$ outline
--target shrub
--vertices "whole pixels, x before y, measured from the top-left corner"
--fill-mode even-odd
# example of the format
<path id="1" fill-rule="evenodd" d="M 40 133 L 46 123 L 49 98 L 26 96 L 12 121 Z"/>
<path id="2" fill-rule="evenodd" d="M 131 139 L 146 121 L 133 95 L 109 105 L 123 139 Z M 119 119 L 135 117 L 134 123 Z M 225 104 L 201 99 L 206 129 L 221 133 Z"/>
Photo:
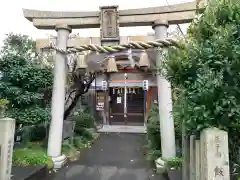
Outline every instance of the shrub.
<path id="1" fill-rule="evenodd" d="M 96 130 L 95 118 L 88 113 L 82 112 L 84 111 L 80 111 L 76 113 L 75 114 L 73 117 L 73 121 L 75 121 L 75 127 L 74 132 L 75 132 L 77 136 L 82 136 L 82 140 L 83 138 L 86 142 L 89 141 L 93 140 L 95 138 L 93 132 L 89 129 L 93 129 Z"/>
<path id="2" fill-rule="evenodd" d="M 153 105 L 148 114 L 147 121 L 147 135 L 148 145 L 151 150 L 147 153 L 150 157 L 150 159 L 155 159 L 161 156 L 161 146 L 160 127 L 160 123 L 158 106 L 157 105 Z M 181 137 L 182 139 L 181 130 L 181 120 L 180 122 L 177 118 L 176 121 L 174 118 L 175 130 L 175 137 L 177 144 L 181 150 Z"/>
<path id="3" fill-rule="evenodd" d="M 173 170 L 171 169 L 178 170 L 182 168 L 182 164 L 183 162 L 182 158 L 178 157 L 173 158 L 168 159 L 167 163 L 166 161 L 166 168 L 169 170 Z"/>
<path id="4" fill-rule="evenodd" d="M 160 132 L 160 128 L 159 113 L 158 108 L 155 104 L 150 110 L 148 114 L 147 121 L 147 138 L 151 149 L 154 150 L 161 150 L 161 145 Z"/>
<path id="5" fill-rule="evenodd" d="M 11 117 L 15 119 L 16 119 L 17 124 L 22 124 L 26 126 L 31 125 L 36 125 L 45 123 L 49 123 L 51 119 L 50 112 L 50 108 L 42 108 L 37 106 L 33 106 L 25 109 L 15 109 L 11 111 Z"/>
<path id="6" fill-rule="evenodd" d="M 47 124 L 39 124 L 35 126 L 34 126 L 31 131 L 30 137 L 30 141 L 41 141 L 45 139 L 46 138 L 47 138 L 49 127 L 49 125 Z"/>
<path id="7" fill-rule="evenodd" d="M 7 106 L 9 103 L 10 102 L 6 99 L 0 99 L 0 118 L 5 116 L 5 111 L 7 107 Z"/>
<path id="8" fill-rule="evenodd" d="M 76 136 L 75 135 L 74 140 L 73 142 L 75 147 L 79 149 L 82 148 L 86 148 L 87 147 L 86 140 L 84 137 L 80 136 Z"/>
<path id="9" fill-rule="evenodd" d="M 22 145 L 26 144 L 25 145 L 30 142 L 36 142 L 47 140 L 47 137 L 49 128 L 49 124 L 45 123 L 41 124 L 26 126 L 21 126 L 15 130 L 15 141 L 20 141 Z M 17 140 L 17 137 L 20 137 L 20 140 Z"/>
<path id="10" fill-rule="evenodd" d="M 78 112 L 77 114 L 73 116 L 73 121 L 75 121 L 76 125 L 75 123 L 75 127 L 76 133 L 79 129 L 86 128 L 93 128 L 97 127 L 95 125 L 95 120 L 93 116 L 87 113 L 83 112 Z"/>
<path id="11" fill-rule="evenodd" d="M 62 152 L 71 160 L 75 160 L 77 157 L 79 153 L 74 145 L 74 144 L 67 142 L 69 141 L 64 141 L 62 145 Z"/>

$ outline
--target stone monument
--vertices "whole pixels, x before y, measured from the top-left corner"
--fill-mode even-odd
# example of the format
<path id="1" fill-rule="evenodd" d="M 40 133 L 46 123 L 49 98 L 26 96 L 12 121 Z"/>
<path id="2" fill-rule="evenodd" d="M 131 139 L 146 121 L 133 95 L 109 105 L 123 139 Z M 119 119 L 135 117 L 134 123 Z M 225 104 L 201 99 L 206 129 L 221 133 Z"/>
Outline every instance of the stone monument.
<path id="1" fill-rule="evenodd" d="M 200 137 L 200 143 L 201 169 L 200 176 L 201 176 L 200 180 L 230 180 L 229 163 L 228 141 L 228 133 L 225 131 L 220 130 L 216 128 L 208 128 L 204 130 L 203 130 Z"/>
<path id="2" fill-rule="evenodd" d="M 12 160 L 13 147 L 14 143 L 15 123 L 15 120 L 10 118 L 4 118 L 0 119 L 0 160 L 0 180 L 10 180 L 11 178 Z"/>

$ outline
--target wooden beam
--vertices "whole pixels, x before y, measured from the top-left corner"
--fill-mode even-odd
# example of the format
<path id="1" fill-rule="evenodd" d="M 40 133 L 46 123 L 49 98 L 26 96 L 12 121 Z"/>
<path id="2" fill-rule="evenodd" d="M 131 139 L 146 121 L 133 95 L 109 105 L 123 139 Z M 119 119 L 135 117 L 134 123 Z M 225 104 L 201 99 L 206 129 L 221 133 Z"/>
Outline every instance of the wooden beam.
<path id="1" fill-rule="evenodd" d="M 191 2 L 173 5 L 147 8 L 137 9 L 119 10 L 119 19 L 120 27 L 141 26 L 147 26 L 152 25 L 153 21 L 157 19 L 162 18 L 168 20 L 170 24 L 178 24 L 191 22 L 194 18 L 197 7 L 204 10 L 203 4 L 199 7 L 199 2 L 195 1 Z M 23 9 L 23 13 L 25 18 L 34 23 L 32 24 L 39 29 L 54 29 L 56 25 L 60 23 L 67 24 L 73 29 L 84 28 L 97 28 L 100 26 L 99 15 L 99 11 L 89 12 L 66 12 L 42 11 L 26 9 Z"/>

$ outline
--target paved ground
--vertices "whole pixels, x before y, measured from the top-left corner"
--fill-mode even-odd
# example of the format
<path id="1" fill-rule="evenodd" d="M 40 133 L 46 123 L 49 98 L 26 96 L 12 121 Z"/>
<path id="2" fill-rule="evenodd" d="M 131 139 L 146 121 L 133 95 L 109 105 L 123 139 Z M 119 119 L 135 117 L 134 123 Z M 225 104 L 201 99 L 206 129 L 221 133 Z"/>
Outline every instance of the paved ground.
<path id="1" fill-rule="evenodd" d="M 25 167 L 21 167 L 13 166 L 12 169 L 12 179 L 10 180 L 23 180 L 32 179 L 37 180 L 38 178 L 38 180 L 43 178 L 43 175 L 45 179 L 45 174 L 41 172 L 45 172 L 46 171 L 46 167 L 42 166 L 37 166 Z"/>
<path id="2" fill-rule="evenodd" d="M 57 173 L 56 176 L 51 180 L 164 180 L 161 176 L 155 175 L 151 169 L 149 163 L 145 159 L 143 152 L 143 147 L 145 144 L 145 138 L 143 134 L 130 134 L 112 133 L 107 134 L 101 134 L 99 138 L 90 149 L 87 149 L 81 153 L 81 159 L 69 165 Z"/>

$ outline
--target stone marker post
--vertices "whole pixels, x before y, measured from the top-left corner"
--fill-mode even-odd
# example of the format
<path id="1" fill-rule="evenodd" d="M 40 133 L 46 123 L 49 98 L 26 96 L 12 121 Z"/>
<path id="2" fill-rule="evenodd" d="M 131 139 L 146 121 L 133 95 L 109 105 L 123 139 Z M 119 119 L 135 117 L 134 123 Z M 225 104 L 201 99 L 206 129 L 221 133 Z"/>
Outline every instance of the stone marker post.
<path id="1" fill-rule="evenodd" d="M 14 142 L 15 124 L 15 120 L 10 118 L 3 118 L 1 119 L 0 120 L 0 180 L 11 180 L 12 158 L 13 148 Z"/>
<path id="2" fill-rule="evenodd" d="M 220 130 L 216 128 L 207 128 L 201 132 L 200 139 L 200 145 L 201 153 L 200 151 L 201 161 L 201 180 L 230 180 L 229 163 L 228 141 L 228 133 L 225 131 Z"/>
<path id="3" fill-rule="evenodd" d="M 195 180 L 200 180 L 201 172 L 200 173 L 201 169 L 201 165 L 200 161 L 201 163 L 200 150 L 200 140 L 195 140 L 195 165 L 196 171 L 195 176 Z"/>
<path id="4" fill-rule="evenodd" d="M 190 180 L 195 180 L 196 176 L 196 152 L 195 154 L 196 150 L 196 145 L 195 143 L 196 139 L 195 135 L 191 135 L 190 138 L 190 166 L 189 164 L 190 170 Z"/>
<path id="5" fill-rule="evenodd" d="M 183 171 L 182 175 L 182 179 L 185 180 L 190 180 L 190 138 L 187 134 L 186 132 L 186 128 L 185 121 L 183 121 L 182 124 L 182 148 L 183 160 L 182 173 Z"/>
<path id="6" fill-rule="evenodd" d="M 175 138 L 174 123 L 171 112 L 172 112 L 172 103 L 171 88 L 171 84 L 160 74 L 157 75 L 158 97 L 159 112 L 160 118 L 160 124 L 161 140 L 161 144 L 162 156 L 163 160 L 167 160 L 167 159 L 175 157 L 176 155 Z M 158 20 L 154 21 L 153 28 L 155 31 L 155 38 L 158 39 L 163 39 L 167 38 L 167 34 L 168 22 L 164 20 Z M 161 50 L 156 52 L 156 65 L 159 67 L 157 68 L 161 67 L 164 59 L 164 54 L 166 51 L 165 49 L 161 49 Z"/>
<path id="7" fill-rule="evenodd" d="M 61 154 L 62 139 L 63 131 L 63 119 L 64 115 L 65 95 L 65 90 L 66 78 L 67 74 L 66 69 L 67 64 L 65 55 L 59 52 L 56 52 L 56 56 L 54 70 L 54 80 L 52 98 L 52 105 L 51 112 L 52 120 L 51 120 L 49 136 L 48 143 L 48 154 L 52 159 L 54 164 L 54 168 L 60 168 L 65 162 L 66 158 L 65 156 Z M 56 26 L 57 36 L 57 47 L 59 48 L 66 49 L 67 45 L 67 41 L 71 30 L 68 26 L 68 25 L 63 24 L 65 25 L 58 25 Z"/>

